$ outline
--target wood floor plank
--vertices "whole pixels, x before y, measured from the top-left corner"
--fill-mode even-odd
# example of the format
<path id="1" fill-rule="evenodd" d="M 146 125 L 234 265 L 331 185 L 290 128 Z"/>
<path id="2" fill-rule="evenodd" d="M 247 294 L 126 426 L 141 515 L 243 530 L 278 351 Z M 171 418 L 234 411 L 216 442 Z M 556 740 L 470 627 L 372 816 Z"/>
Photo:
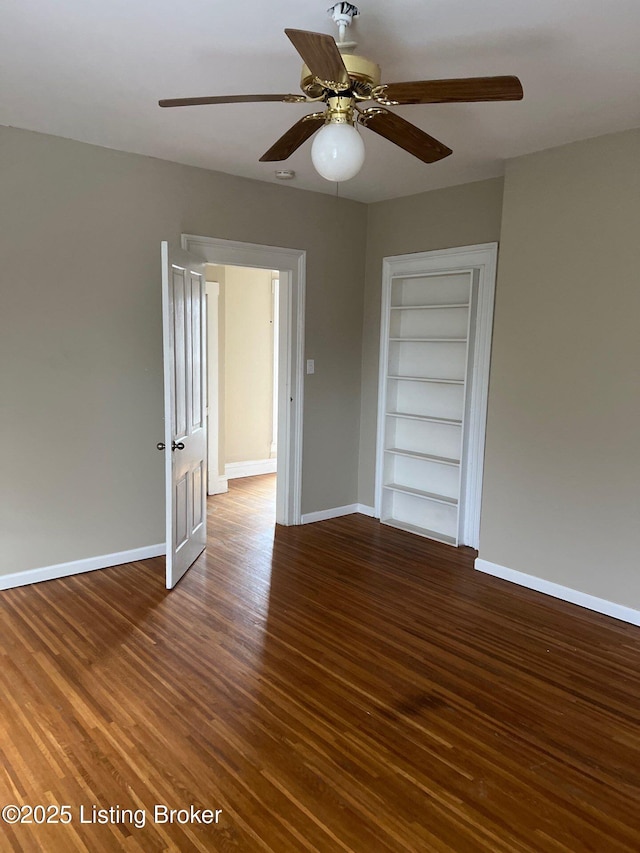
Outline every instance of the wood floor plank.
<path id="1" fill-rule="evenodd" d="M 232 480 L 230 493 L 209 499 L 207 550 L 172 592 L 165 591 L 162 558 L 7 591 L 0 594 L 0 805 L 70 805 L 71 825 L 0 825 L 0 849 L 20 852 L 200 851 L 288 853 L 450 853 L 613 853 L 640 849 L 640 629 L 473 571 L 474 552 L 435 543 L 354 515 L 294 528 L 274 528 L 274 476 Z M 221 809 L 217 825 L 153 822 L 155 804 L 175 809 Z M 117 810 L 107 823 L 81 822 L 80 807 Z"/>

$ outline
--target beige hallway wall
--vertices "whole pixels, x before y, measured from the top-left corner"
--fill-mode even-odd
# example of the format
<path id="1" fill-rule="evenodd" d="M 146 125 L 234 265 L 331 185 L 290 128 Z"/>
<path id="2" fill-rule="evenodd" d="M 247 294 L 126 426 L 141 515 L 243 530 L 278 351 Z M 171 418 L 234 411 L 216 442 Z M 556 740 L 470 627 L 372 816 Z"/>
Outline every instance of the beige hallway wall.
<path id="1" fill-rule="evenodd" d="M 533 154 L 507 165 L 493 342 L 480 551 L 485 560 L 640 610 L 640 574 L 637 567 L 640 465 L 640 337 L 638 326 L 640 307 L 638 228 L 640 221 L 640 131 L 628 131 Z"/>
<path id="2" fill-rule="evenodd" d="M 0 247 L 2 286 L 0 342 L 3 457 L 0 475 L 1 530 L 0 572 L 9 573 L 152 545 L 164 541 L 163 460 L 155 445 L 163 436 L 161 307 L 159 249 L 162 238 L 177 241 L 183 232 L 307 251 L 307 350 L 316 360 L 317 372 L 305 385 L 303 482 L 302 511 L 308 512 L 356 502 L 359 429 L 363 278 L 366 219 L 366 206 L 332 197 L 239 178 L 21 130 L 0 127 Z"/>
<path id="3" fill-rule="evenodd" d="M 225 269 L 225 354 L 224 361 L 225 383 L 225 463 L 269 459 L 273 428 L 273 307 L 272 274 L 270 270 L 250 269 L 230 266 Z"/>

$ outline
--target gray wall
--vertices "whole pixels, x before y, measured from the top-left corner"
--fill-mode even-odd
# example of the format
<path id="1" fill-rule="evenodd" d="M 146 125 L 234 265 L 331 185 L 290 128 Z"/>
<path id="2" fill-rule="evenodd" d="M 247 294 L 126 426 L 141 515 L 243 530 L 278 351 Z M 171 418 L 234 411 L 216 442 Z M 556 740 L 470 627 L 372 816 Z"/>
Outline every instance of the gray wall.
<path id="1" fill-rule="evenodd" d="M 305 382 L 303 513 L 353 503 L 373 504 L 381 268 L 385 256 L 500 240 L 480 548 L 483 559 L 631 607 L 640 608 L 640 576 L 636 568 L 636 531 L 639 514 L 640 356 L 637 230 L 640 216 L 640 130 L 612 135 L 530 155 L 510 163 L 505 177 L 368 206 L 12 129 L 0 129 L 0 248 L 2 279 L 0 326 L 2 457 L 0 476 L 1 571 L 10 572 L 153 544 L 163 540 L 162 456 L 153 448 L 162 435 L 161 325 L 158 244 L 182 232 L 308 250 L 306 357 L 316 358 L 316 373 Z"/>
<path id="2" fill-rule="evenodd" d="M 163 542 L 163 461 L 155 445 L 163 436 L 161 311 L 159 249 L 161 239 L 177 241 L 183 232 L 307 251 L 307 354 L 316 359 L 317 373 L 305 385 L 303 484 L 303 513 L 357 501 L 357 478 L 363 278 L 366 222 L 366 206 L 328 196 L 234 177 L 24 131 L 0 127 L 0 247 L 2 291 L 0 315 L 1 417 L 0 524 L 0 572 L 9 573 Z"/>
<path id="3" fill-rule="evenodd" d="M 520 158 L 509 164 L 506 175 L 492 357 L 480 552 L 483 559 L 634 608 L 640 608 L 640 573 L 637 568 L 640 509 L 640 256 L 638 236 L 640 221 L 640 131 L 632 131 L 577 143 Z"/>
<path id="4" fill-rule="evenodd" d="M 376 431 L 377 427 L 377 392 L 379 360 L 380 317 L 383 257 L 497 241 L 500 234 L 503 180 L 496 178 L 369 205 L 363 333 L 362 372 L 362 394 L 360 447 L 359 502 L 372 507 L 374 500 Z"/>

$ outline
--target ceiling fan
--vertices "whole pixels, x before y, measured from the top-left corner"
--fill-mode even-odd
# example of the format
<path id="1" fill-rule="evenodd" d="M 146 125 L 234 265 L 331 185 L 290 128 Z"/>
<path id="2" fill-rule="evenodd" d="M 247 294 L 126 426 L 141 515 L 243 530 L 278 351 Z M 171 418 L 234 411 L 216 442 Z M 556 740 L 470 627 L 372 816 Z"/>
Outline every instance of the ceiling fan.
<path id="1" fill-rule="evenodd" d="M 441 79 L 382 84 L 380 67 L 372 61 L 352 52 L 357 45 L 344 39 L 346 28 L 358 13 L 357 7 L 347 2 L 339 2 L 328 10 L 339 29 L 338 43 L 329 35 L 294 29 L 284 29 L 286 34 L 304 62 L 300 86 L 303 94 L 256 94 L 167 99 L 158 101 L 161 107 L 260 102 L 325 103 L 326 109 L 303 116 L 260 157 L 261 162 L 284 161 L 321 128 L 312 145 L 312 160 L 317 171 L 328 180 L 345 181 L 357 174 L 364 161 L 364 144 L 354 125 L 366 127 L 397 145 L 425 163 L 433 163 L 450 155 L 453 150 L 387 108 L 388 106 L 439 103 L 521 100 L 523 96 L 522 85 L 516 76 L 505 76 Z"/>

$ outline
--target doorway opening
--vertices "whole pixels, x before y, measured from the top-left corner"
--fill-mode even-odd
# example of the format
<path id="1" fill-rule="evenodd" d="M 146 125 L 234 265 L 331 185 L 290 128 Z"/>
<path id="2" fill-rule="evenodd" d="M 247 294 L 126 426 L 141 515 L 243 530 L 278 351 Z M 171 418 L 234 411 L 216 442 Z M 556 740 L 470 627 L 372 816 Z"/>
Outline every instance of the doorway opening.
<path id="1" fill-rule="evenodd" d="M 301 524 L 303 377 L 305 281 L 306 255 L 305 251 L 257 245 L 194 235 L 182 235 L 182 248 L 208 264 L 232 270 L 232 278 L 240 267 L 258 274 L 268 273 L 270 281 L 278 281 L 274 287 L 277 297 L 271 296 L 274 308 L 272 330 L 276 350 L 267 358 L 272 377 L 274 373 L 270 421 L 271 429 L 268 453 L 264 458 L 225 460 L 223 468 L 218 455 L 217 481 L 211 484 L 214 491 L 224 491 L 229 478 L 226 466 L 234 462 L 253 462 L 273 465 L 268 459 L 277 458 L 277 475 L 275 516 L 277 524 L 290 525 Z M 219 327 L 221 316 L 220 284 L 213 276 L 210 290 L 209 315 L 217 315 Z M 221 426 L 220 395 L 210 395 L 209 424 Z M 219 385 L 221 373 L 220 352 L 218 348 L 218 362 L 213 364 L 211 350 L 208 371 L 209 378 L 217 372 Z M 273 423 L 277 422 L 277 433 L 273 435 Z M 218 399 L 218 412 L 211 412 L 215 406 Z M 257 475 L 261 472 L 255 466 L 252 472 Z M 220 446 L 219 436 L 215 441 Z"/>
<path id="2" fill-rule="evenodd" d="M 279 289 L 280 273 L 276 270 L 207 264 L 205 268 L 207 301 L 208 377 L 208 496 L 228 492 L 229 481 L 268 475 L 275 510 L 275 486 L 278 452 L 278 385 Z"/>

